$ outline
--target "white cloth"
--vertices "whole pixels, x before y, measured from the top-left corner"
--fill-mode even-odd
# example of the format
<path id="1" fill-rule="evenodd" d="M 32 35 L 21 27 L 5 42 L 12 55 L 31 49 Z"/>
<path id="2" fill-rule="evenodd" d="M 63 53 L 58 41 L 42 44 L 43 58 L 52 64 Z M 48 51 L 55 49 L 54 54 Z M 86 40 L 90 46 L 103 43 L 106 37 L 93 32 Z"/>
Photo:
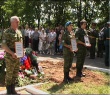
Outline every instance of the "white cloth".
<path id="1" fill-rule="evenodd" d="M 43 33 L 44 32 L 39 32 L 39 50 L 41 51 L 43 48 L 43 42 L 46 41 L 46 33 L 45 32 Z M 43 40 L 42 41 L 42 39 L 43 39 Z"/>
<path id="2" fill-rule="evenodd" d="M 40 36 L 39 41 L 41 41 L 46 40 L 46 33 L 44 32 L 45 33 L 41 32 L 40 33 L 40 34 L 39 38 Z M 44 40 L 42 40 L 42 39 L 43 39 Z"/>
<path id="3" fill-rule="evenodd" d="M 29 29 L 25 29 L 24 34 L 24 36 L 29 36 L 29 31 L 30 33 Z"/>
<path id="4" fill-rule="evenodd" d="M 38 31 L 39 35 L 41 32 L 39 29 Z"/>
<path id="5" fill-rule="evenodd" d="M 56 32 L 50 32 L 48 35 L 48 41 L 51 42 L 54 38 L 54 42 L 56 37 Z"/>
<path id="6" fill-rule="evenodd" d="M 30 39 L 35 31 L 34 30 L 30 30 L 29 33 L 29 37 Z"/>

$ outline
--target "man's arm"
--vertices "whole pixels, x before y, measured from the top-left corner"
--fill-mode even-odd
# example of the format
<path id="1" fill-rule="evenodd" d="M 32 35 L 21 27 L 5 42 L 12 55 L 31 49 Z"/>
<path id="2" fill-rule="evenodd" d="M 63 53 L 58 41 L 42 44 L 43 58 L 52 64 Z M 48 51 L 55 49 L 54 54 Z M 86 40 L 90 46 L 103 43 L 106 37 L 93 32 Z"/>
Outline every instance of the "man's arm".
<path id="1" fill-rule="evenodd" d="M 12 55 L 15 53 L 13 52 L 9 49 L 7 45 L 2 43 L 2 48 L 8 53 Z"/>
<path id="2" fill-rule="evenodd" d="M 62 40 L 63 46 L 69 49 L 71 49 L 71 45 L 67 45 L 66 42 L 66 34 L 64 33 L 62 37 Z"/>
<path id="3" fill-rule="evenodd" d="M 86 46 L 85 43 L 79 40 L 77 40 L 77 44 L 80 44 Z"/>
<path id="4" fill-rule="evenodd" d="M 75 36 L 77 43 L 78 44 L 82 44 L 80 45 L 86 46 L 85 43 L 79 40 L 80 36 L 80 31 L 76 31 Z"/>
<path id="5" fill-rule="evenodd" d="M 6 43 L 7 39 L 7 35 L 4 31 L 2 39 L 2 45 L 1 45 L 4 50 L 8 53 L 12 55 L 13 58 L 17 58 L 14 52 L 10 50 Z"/>

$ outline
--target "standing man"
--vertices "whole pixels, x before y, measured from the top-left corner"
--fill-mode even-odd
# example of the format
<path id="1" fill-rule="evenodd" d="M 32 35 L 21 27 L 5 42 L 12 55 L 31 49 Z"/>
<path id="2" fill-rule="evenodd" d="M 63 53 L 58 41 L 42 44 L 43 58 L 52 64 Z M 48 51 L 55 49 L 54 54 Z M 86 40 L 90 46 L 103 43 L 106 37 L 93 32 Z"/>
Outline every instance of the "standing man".
<path id="1" fill-rule="evenodd" d="M 108 24 L 108 26 L 106 30 L 105 29 L 104 34 L 105 46 L 105 66 L 109 67 L 110 63 L 109 64 L 110 60 L 109 62 L 110 58 L 109 59 L 110 55 L 109 57 L 109 51 L 110 39 L 110 21 L 106 23 Z"/>
<path id="2" fill-rule="evenodd" d="M 95 59 L 95 51 L 96 43 L 96 39 L 98 36 L 98 31 L 96 29 L 96 22 L 92 22 L 91 28 L 89 34 L 88 33 L 89 36 L 91 45 L 90 50 L 90 59 Z"/>
<path id="3" fill-rule="evenodd" d="M 73 29 L 73 26 L 71 21 L 69 21 L 65 24 L 66 30 L 63 35 L 62 37 L 63 49 L 64 65 L 64 78 L 63 82 L 66 83 L 70 82 L 71 81 L 73 80 L 69 77 L 69 72 L 72 65 L 73 59 L 73 54 L 74 56 L 71 46 L 72 48 L 71 43 L 70 33 Z"/>
<path id="4" fill-rule="evenodd" d="M 102 28 L 98 34 L 98 38 L 97 49 L 98 49 L 97 52 L 97 57 L 98 57 L 102 58 L 103 56 L 104 43 L 104 28 Z"/>
<path id="5" fill-rule="evenodd" d="M 39 48 L 40 54 L 45 54 L 46 44 L 46 33 L 43 27 L 39 36 Z"/>
<path id="6" fill-rule="evenodd" d="M 32 36 L 33 48 L 34 52 L 35 50 L 37 54 L 38 52 L 39 41 L 39 37 L 38 28 L 35 28 L 35 31 Z"/>
<path id="7" fill-rule="evenodd" d="M 8 29 L 4 31 L 2 41 L 2 47 L 6 52 L 5 62 L 6 62 L 6 84 L 7 94 L 17 94 L 17 92 L 15 90 L 15 85 L 16 79 L 18 76 L 19 67 L 20 65 L 19 58 L 17 58 L 15 51 L 15 42 L 22 42 L 22 36 L 21 31 L 18 30 L 19 20 L 20 19 L 16 16 L 12 16 L 10 19 L 11 25 L 12 26 Z"/>
<path id="8" fill-rule="evenodd" d="M 75 37 L 76 37 L 78 50 L 77 55 L 76 68 L 77 69 L 76 76 L 80 77 L 84 77 L 86 75 L 82 73 L 82 71 L 85 59 L 86 55 L 86 47 L 87 47 L 85 43 L 86 42 L 84 38 L 86 35 L 87 37 L 87 34 L 85 30 L 86 28 L 87 23 L 86 20 L 82 20 L 80 23 L 80 27 L 81 26 L 76 32 Z M 88 47 L 89 47 L 89 46 L 88 45 Z"/>
<path id="9" fill-rule="evenodd" d="M 59 39 L 60 30 L 59 26 L 57 27 L 56 28 L 56 36 L 55 49 L 55 53 L 58 54 L 59 52 L 59 41 L 58 37 Z"/>
<path id="10" fill-rule="evenodd" d="M 25 48 L 29 47 L 29 26 L 27 25 L 26 24 L 24 33 L 25 39 L 24 37 Z"/>

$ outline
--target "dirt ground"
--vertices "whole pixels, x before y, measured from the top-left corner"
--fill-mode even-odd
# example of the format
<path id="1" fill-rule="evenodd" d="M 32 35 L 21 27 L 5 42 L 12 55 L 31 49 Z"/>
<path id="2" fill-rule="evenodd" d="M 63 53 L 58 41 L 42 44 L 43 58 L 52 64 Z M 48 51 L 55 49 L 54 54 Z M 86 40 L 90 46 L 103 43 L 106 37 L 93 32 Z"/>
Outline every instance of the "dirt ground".
<path id="1" fill-rule="evenodd" d="M 44 81 L 46 78 L 46 81 L 52 81 L 58 83 L 62 83 L 64 75 L 63 72 L 63 63 L 64 65 L 63 61 L 60 61 L 58 62 L 46 60 L 47 61 L 42 61 L 39 63 L 40 67 L 41 65 L 45 74 L 45 76 Z M 74 62 L 70 70 L 70 77 L 73 78 L 73 82 L 84 82 L 85 86 L 86 84 L 88 85 L 90 83 L 95 83 L 96 85 L 101 84 L 99 85 L 103 84 L 101 85 L 105 84 L 109 84 L 109 80 L 105 79 L 105 76 L 102 74 L 101 73 L 90 70 L 89 70 L 86 68 L 83 69 L 83 73 L 87 74 L 85 75 L 87 76 L 83 77 L 80 79 L 76 77 L 75 78 L 76 72 L 76 65 Z M 0 82 L 0 91 L 5 90 L 5 88 L 4 84 L 1 84 Z"/>
<path id="2" fill-rule="evenodd" d="M 61 62 L 62 61 L 58 62 L 56 62 L 45 60 L 47 61 L 44 61 L 40 62 L 40 64 L 42 67 L 45 74 L 46 79 L 53 81 L 57 83 L 61 83 L 63 80 L 63 75 L 64 77 L 63 70 L 63 63 L 64 65 L 63 61 Z M 90 83 L 101 84 L 108 84 L 108 80 L 106 80 L 103 74 L 95 72 L 91 70 L 89 70 L 86 68 L 83 69 L 83 73 L 87 75 L 86 76 L 81 78 L 81 79 L 77 77 L 75 77 L 76 73 L 76 64 L 74 63 L 71 68 L 70 71 L 70 77 L 73 78 L 74 83 L 75 82 L 80 82 L 78 81 L 83 82 L 86 84 Z"/>

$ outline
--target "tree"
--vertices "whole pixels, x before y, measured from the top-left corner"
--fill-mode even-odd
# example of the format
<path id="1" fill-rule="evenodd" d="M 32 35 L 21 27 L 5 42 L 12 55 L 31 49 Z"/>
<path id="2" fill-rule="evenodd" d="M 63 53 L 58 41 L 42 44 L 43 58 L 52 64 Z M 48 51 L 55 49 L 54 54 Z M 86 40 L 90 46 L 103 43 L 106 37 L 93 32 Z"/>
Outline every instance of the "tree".
<path id="1" fill-rule="evenodd" d="M 0 20 L 2 24 L 0 26 L 4 26 L 8 27 L 9 25 L 9 19 L 12 15 L 16 15 L 20 17 L 21 21 L 21 24 L 25 24 L 27 23 L 32 26 L 35 22 L 36 19 L 38 22 L 38 26 L 39 28 L 41 22 L 43 24 L 45 23 L 49 26 L 54 26 L 54 27 L 60 24 L 63 25 L 69 20 L 73 21 L 75 23 L 79 23 L 81 19 L 86 19 L 88 23 L 89 26 L 92 20 L 96 20 L 96 19 L 100 20 L 101 23 L 104 23 L 108 21 L 109 17 L 109 9 L 108 0 L 0 0 L 0 13 L 3 15 L 0 15 Z"/>

